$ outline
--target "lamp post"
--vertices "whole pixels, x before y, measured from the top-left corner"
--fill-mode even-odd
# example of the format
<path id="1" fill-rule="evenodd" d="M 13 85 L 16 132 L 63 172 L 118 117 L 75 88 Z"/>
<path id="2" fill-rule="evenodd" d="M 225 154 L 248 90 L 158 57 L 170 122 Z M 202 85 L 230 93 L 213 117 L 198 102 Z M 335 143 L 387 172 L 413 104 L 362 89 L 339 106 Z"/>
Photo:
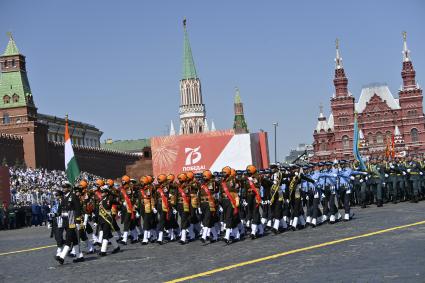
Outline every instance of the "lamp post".
<path id="1" fill-rule="evenodd" d="M 274 128 L 274 155 L 275 163 L 277 163 L 277 130 L 278 122 L 274 122 L 273 124 Z"/>

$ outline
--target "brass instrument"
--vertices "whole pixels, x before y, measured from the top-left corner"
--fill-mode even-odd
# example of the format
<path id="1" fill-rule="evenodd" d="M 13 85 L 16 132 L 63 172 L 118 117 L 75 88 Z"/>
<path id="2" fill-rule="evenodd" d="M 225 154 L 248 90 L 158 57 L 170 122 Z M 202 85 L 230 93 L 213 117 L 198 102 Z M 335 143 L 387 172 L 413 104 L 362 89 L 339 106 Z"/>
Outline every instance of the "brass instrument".
<path id="1" fill-rule="evenodd" d="M 274 192 L 271 198 L 270 203 L 273 203 L 274 201 L 274 200 L 276 193 L 278 193 L 280 186 L 281 181 L 283 176 L 281 172 L 279 170 L 279 175 L 277 179 L 277 183 L 272 185 L 271 190 L 274 191 Z"/>

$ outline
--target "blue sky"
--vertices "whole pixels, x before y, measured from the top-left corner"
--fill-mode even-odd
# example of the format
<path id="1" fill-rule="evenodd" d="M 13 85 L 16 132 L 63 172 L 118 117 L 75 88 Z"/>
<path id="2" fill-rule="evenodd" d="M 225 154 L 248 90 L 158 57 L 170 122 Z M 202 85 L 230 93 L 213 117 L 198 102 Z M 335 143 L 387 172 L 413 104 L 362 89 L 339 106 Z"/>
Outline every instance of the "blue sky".
<path id="1" fill-rule="evenodd" d="M 273 122 L 278 121 L 278 157 L 283 158 L 291 148 L 302 142 L 312 142 L 312 133 L 316 124 L 320 102 L 329 115 L 329 100 L 334 90 L 332 81 L 334 72 L 335 38 L 340 38 L 341 53 L 351 92 L 357 99 L 363 85 L 373 82 L 386 82 L 395 97 L 401 84 L 402 30 L 408 31 L 408 44 L 419 84 L 425 84 L 425 1 L 150 1 L 0 1 L 0 46 L 3 51 L 7 43 L 6 31 L 12 31 L 20 51 L 27 56 L 27 65 L 30 83 L 39 112 L 61 116 L 68 112 L 71 118 L 94 124 L 105 132 L 102 138 L 127 139 L 164 135 L 172 118 L 178 126 L 179 82 L 182 70 L 183 36 L 182 19 L 187 16 L 189 37 L 198 74 L 201 79 L 208 120 L 213 119 L 218 129 L 232 128 L 234 87 L 239 86 L 249 129 L 253 132 L 263 129 L 269 132 L 270 153 L 273 157 Z"/>

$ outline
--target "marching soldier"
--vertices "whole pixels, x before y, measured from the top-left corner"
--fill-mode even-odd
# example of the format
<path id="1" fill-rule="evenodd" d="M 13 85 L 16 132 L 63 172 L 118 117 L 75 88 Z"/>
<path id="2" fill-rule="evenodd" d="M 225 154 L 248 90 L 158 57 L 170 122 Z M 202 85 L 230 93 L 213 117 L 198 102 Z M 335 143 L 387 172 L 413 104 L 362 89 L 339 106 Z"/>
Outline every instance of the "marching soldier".
<path id="1" fill-rule="evenodd" d="M 191 224 L 191 196 L 190 187 L 187 181 L 188 181 L 187 177 L 185 173 L 181 173 L 177 176 L 178 182 L 179 182 L 177 186 L 178 190 L 177 193 L 177 210 L 180 217 L 181 222 L 180 226 L 181 232 L 181 237 L 179 243 L 182 244 L 187 244 L 187 233 L 189 228 Z"/>
<path id="2" fill-rule="evenodd" d="M 80 262 L 84 261 L 83 253 L 81 252 L 78 234 L 81 222 L 81 207 L 80 202 L 78 198 L 75 193 L 71 191 L 71 185 L 69 182 L 65 182 L 62 187 L 64 192 L 64 196 L 62 204 L 62 211 L 61 215 L 63 219 L 63 224 L 65 228 L 65 245 L 62 250 L 61 253 L 57 259 L 60 264 L 63 264 L 65 257 L 68 253 L 72 246 L 76 246 L 76 254 L 77 258 L 72 261 L 76 262 Z"/>
<path id="3" fill-rule="evenodd" d="M 157 187 L 155 191 L 156 208 L 153 212 L 158 215 L 158 219 L 157 228 L 158 234 L 157 243 L 161 245 L 163 244 L 163 235 L 164 229 L 168 229 L 170 225 L 170 217 L 172 212 L 170 211 L 171 207 L 169 203 L 169 192 L 167 184 L 167 177 L 164 173 L 157 176 Z"/>
<path id="4" fill-rule="evenodd" d="M 220 194 L 221 198 L 220 201 L 223 211 L 223 218 L 225 225 L 225 232 L 224 241 L 229 245 L 232 241 L 230 237 L 232 232 L 234 236 L 234 240 L 238 240 L 240 236 L 238 229 L 238 225 L 240 221 L 239 214 L 239 201 L 238 188 L 236 185 L 235 179 L 231 175 L 231 169 L 228 165 L 222 169 L 223 177 L 221 183 L 220 190 Z"/>
<path id="5" fill-rule="evenodd" d="M 155 207 L 154 188 L 152 184 L 153 180 L 151 176 L 144 176 L 140 178 L 140 183 L 141 185 L 139 197 L 140 197 L 140 207 L 141 215 L 143 219 L 143 239 L 141 243 L 143 245 L 147 245 L 151 236 L 152 231 L 155 227 L 155 213 L 154 215 Z"/>
<path id="6" fill-rule="evenodd" d="M 251 223 L 251 238 L 254 239 L 263 236 L 264 229 L 262 222 L 261 223 L 260 206 L 262 204 L 262 200 L 260 194 L 261 180 L 259 175 L 258 175 L 256 167 L 252 165 L 248 165 L 246 169 L 247 173 L 247 180 L 245 190 L 246 188 L 247 192 L 248 213 L 247 218 Z"/>
<path id="7" fill-rule="evenodd" d="M 137 232 L 135 237 L 134 229 L 136 228 L 136 215 L 134 206 L 133 195 L 133 191 L 130 183 L 131 181 L 129 176 L 126 175 L 121 178 L 122 184 L 120 189 L 121 197 L 121 202 L 124 208 L 122 211 L 122 215 L 124 227 L 123 231 L 123 237 L 120 243 L 127 246 L 128 237 L 130 232 L 132 236 L 132 242 L 137 239 Z"/>
<path id="8" fill-rule="evenodd" d="M 271 197 L 270 199 L 271 217 L 273 220 L 273 226 L 272 230 L 276 235 L 279 231 L 279 229 L 282 225 L 285 230 L 287 227 L 286 221 L 283 221 L 283 192 L 282 188 L 283 184 L 282 182 L 284 177 L 282 172 L 281 172 L 276 164 L 270 166 L 272 171 L 272 175 L 271 180 L 273 183 L 270 190 Z"/>
<path id="9" fill-rule="evenodd" d="M 103 237 L 101 246 L 101 250 L 99 254 L 101 256 L 106 256 L 107 249 L 109 240 L 113 247 L 112 254 L 119 253 L 120 249 L 116 240 L 112 233 L 115 229 L 114 228 L 112 210 L 113 205 L 116 204 L 114 196 L 112 195 L 108 185 L 104 185 L 101 189 L 102 198 L 99 204 L 99 223 L 101 231 L 103 231 Z"/>
<path id="10" fill-rule="evenodd" d="M 169 225 L 167 229 L 168 235 L 170 241 L 175 241 L 176 239 L 176 233 L 178 236 L 179 232 L 178 217 L 178 213 L 176 209 L 177 208 L 177 204 L 178 186 L 175 181 L 175 176 L 172 174 L 168 174 L 167 177 L 167 181 L 169 192 L 169 202 L 171 210 Z"/>
<path id="11" fill-rule="evenodd" d="M 55 259 L 59 261 L 60 254 L 61 254 L 64 243 L 63 235 L 64 229 L 62 215 L 61 217 L 62 209 L 61 204 L 63 200 L 63 192 L 59 190 L 56 190 L 54 194 L 55 198 L 55 200 L 53 204 L 51 209 L 52 225 L 52 232 L 56 241 L 57 246 L 57 250 Z"/>
<path id="12" fill-rule="evenodd" d="M 200 202 L 201 216 L 203 226 L 202 231 L 201 241 L 205 242 L 210 235 L 211 234 L 210 242 L 212 243 L 217 241 L 218 237 L 218 232 L 215 228 L 215 224 L 218 220 L 217 215 L 217 204 L 216 200 L 214 196 L 218 190 L 217 186 L 213 179 L 213 176 L 210 170 L 205 170 L 202 174 L 203 181 L 198 192 Z"/>
<path id="13" fill-rule="evenodd" d="M 201 232 L 201 228 L 199 222 L 200 217 L 199 216 L 199 209 L 200 211 L 199 201 L 198 197 L 199 185 L 197 181 L 194 177 L 194 173 L 190 171 L 186 173 L 187 179 L 187 184 L 189 188 L 190 196 L 190 204 L 191 206 L 190 215 L 189 236 L 191 241 L 195 239 L 197 233 Z"/>

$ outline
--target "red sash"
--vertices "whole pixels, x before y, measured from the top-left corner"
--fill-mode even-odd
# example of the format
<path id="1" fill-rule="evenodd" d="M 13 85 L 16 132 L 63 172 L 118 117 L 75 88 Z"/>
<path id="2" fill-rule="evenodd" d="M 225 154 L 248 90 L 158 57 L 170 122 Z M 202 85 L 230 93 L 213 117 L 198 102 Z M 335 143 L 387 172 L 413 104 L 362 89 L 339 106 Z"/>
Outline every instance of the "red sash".
<path id="1" fill-rule="evenodd" d="M 184 207 L 186 206 L 187 209 L 184 209 L 185 211 L 187 210 L 187 212 L 190 206 L 190 202 L 187 196 L 182 187 L 178 187 L 178 190 L 181 195 L 183 199 L 184 205 L 185 203 Z"/>
<path id="2" fill-rule="evenodd" d="M 231 203 L 233 208 L 233 211 L 235 215 L 238 214 L 238 208 L 236 202 L 236 201 L 232 196 L 229 191 L 229 190 L 225 181 L 224 182 L 223 180 L 222 185 L 224 192 Z"/>
<path id="3" fill-rule="evenodd" d="M 127 194 L 125 189 L 123 188 L 121 188 L 121 192 L 125 200 L 127 207 L 127 211 L 130 210 L 131 212 L 131 219 L 133 220 L 135 219 L 135 215 L 133 210 L 133 206 L 130 199 L 129 198 Z"/>
<path id="4" fill-rule="evenodd" d="M 163 191 L 162 188 L 158 188 L 158 190 L 156 190 L 160 193 L 162 201 L 162 202 L 165 206 L 166 210 L 165 211 L 163 206 L 162 209 L 162 210 L 166 212 L 166 219 L 169 220 L 169 213 L 168 200 Z"/>
<path id="5" fill-rule="evenodd" d="M 147 199 L 148 198 L 145 192 L 144 193 L 144 188 L 142 188 L 141 190 L 140 188 L 141 195 L 142 193 L 142 198 L 145 199 Z"/>
<path id="6" fill-rule="evenodd" d="M 101 201 L 102 199 L 102 195 L 100 191 L 98 190 L 97 189 L 95 193 L 98 199 L 98 201 Z"/>
<path id="7" fill-rule="evenodd" d="M 261 197 L 258 191 L 257 190 L 257 189 L 252 181 L 248 179 L 249 184 L 252 191 L 254 191 L 255 195 L 255 197 L 257 201 L 256 207 L 258 207 L 261 202 Z"/>

